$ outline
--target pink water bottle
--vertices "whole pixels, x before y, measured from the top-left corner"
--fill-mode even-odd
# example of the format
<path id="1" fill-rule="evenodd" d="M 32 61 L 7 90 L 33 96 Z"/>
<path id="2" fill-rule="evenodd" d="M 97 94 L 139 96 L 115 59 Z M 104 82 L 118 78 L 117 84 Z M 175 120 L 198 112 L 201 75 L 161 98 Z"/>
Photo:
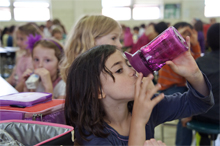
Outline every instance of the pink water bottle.
<path id="1" fill-rule="evenodd" d="M 172 60 L 181 54 L 189 49 L 186 42 L 176 29 L 172 26 L 171 26 L 164 31 L 149 43 L 141 48 L 141 49 L 132 54 L 125 52 L 125 54 L 130 63 L 137 72 L 142 72 L 145 77 L 150 73 L 154 73 L 152 72 L 157 71 L 163 66 L 164 66 L 166 61 L 171 60 Z"/>

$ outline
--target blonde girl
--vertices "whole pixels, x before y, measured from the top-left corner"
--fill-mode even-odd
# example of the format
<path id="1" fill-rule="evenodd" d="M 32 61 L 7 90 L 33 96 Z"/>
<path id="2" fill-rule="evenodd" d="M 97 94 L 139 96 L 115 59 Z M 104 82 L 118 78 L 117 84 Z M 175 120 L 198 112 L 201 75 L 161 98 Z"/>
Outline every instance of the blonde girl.
<path id="1" fill-rule="evenodd" d="M 79 20 L 74 27 L 73 26 L 72 32 L 69 33 L 68 39 L 66 43 L 65 50 L 65 56 L 63 62 L 62 60 L 61 75 L 64 81 L 66 81 L 67 76 L 69 68 L 75 58 L 80 54 L 97 45 L 105 44 L 109 44 L 117 46 L 119 48 L 123 47 L 122 46 L 120 42 L 121 28 L 120 24 L 112 18 L 101 15 L 86 15 Z"/>

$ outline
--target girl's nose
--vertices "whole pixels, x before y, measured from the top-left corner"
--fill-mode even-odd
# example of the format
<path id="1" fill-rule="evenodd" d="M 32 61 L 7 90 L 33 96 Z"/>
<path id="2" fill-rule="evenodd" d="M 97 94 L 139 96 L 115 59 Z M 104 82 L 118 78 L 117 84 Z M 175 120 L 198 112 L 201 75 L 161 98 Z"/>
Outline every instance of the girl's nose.
<path id="1" fill-rule="evenodd" d="M 136 71 L 133 67 L 129 67 L 129 75 L 132 76 L 136 76 Z"/>
<path id="2" fill-rule="evenodd" d="M 122 45 L 120 41 L 118 41 L 116 45 L 118 49 L 122 50 L 120 49 L 122 49 Z"/>
<path id="3" fill-rule="evenodd" d="M 43 66 L 43 62 L 40 61 L 38 65 L 39 68 L 42 68 Z"/>

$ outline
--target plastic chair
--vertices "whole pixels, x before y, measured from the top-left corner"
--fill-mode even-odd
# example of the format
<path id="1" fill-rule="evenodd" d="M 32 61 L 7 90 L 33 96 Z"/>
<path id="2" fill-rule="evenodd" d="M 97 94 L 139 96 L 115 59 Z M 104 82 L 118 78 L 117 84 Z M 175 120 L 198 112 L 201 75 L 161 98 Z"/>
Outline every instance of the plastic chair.
<path id="1" fill-rule="evenodd" d="M 187 126 L 187 128 L 194 130 L 198 132 L 205 133 L 205 134 L 209 134 L 210 136 L 210 140 L 211 146 L 215 146 L 215 140 L 217 137 L 217 136 L 220 132 L 220 126 L 216 124 L 213 124 L 201 122 L 193 120 L 191 121 L 186 124 Z"/>

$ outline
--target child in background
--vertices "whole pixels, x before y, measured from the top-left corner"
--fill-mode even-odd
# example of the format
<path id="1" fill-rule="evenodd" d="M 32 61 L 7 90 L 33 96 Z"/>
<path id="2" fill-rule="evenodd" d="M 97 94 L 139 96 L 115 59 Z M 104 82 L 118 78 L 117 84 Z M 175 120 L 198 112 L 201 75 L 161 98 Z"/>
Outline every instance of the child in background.
<path id="1" fill-rule="evenodd" d="M 66 86 L 64 81 L 61 78 L 59 72 L 59 63 L 63 55 L 63 48 L 61 44 L 57 41 L 53 39 L 41 39 L 40 35 L 35 37 L 31 36 L 28 38 L 29 47 L 31 50 L 31 55 L 32 53 L 34 71 L 29 69 L 26 70 L 23 75 L 23 80 L 27 80 L 28 77 L 33 73 L 39 75 L 40 79 L 40 81 L 35 91 L 38 92 L 43 92 L 52 93 L 54 99 L 64 99 L 65 97 L 65 90 Z M 24 91 L 30 91 L 25 87 Z"/>
<path id="2" fill-rule="evenodd" d="M 135 26 L 134 28 L 133 26 L 133 43 L 136 43 L 139 37 L 139 27 Z"/>
<path id="3" fill-rule="evenodd" d="M 65 56 L 63 61 L 62 62 L 61 71 L 61 75 L 64 81 L 66 82 L 66 80 L 69 68 L 71 65 L 74 59 L 80 54 L 97 45 L 105 44 L 109 44 L 117 46 L 119 48 L 123 47 L 122 46 L 120 42 L 121 29 L 121 25 L 116 21 L 112 18 L 101 15 L 86 15 L 79 20 L 73 28 L 71 32 L 69 34 L 68 38 L 66 42 L 65 51 Z"/>
<path id="4" fill-rule="evenodd" d="M 27 69 L 31 69 L 33 68 L 31 54 L 29 49 L 27 49 L 27 37 L 31 34 L 35 36 L 36 35 L 42 35 L 41 31 L 34 25 L 30 23 L 27 23 L 27 24 L 19 26 L 16 31 L 16 43 L 17 45 L 20 49 L 20 51 L 16 53 L 16 63 L 12 73 L 8 79 L 7 80 L 10 84 L 16 88 L 19 92 L 22 92 L 24 87 L 25 82 L 22 77 L 22 75 Z"/>
<path id="5" fill-rule="evenodd" d="M 10 32 L 9 31 L 9 27 L 5 27 L 2 32 L 1 35 L 1 39 L 2 47 L 6 47 L 7 45 L 7 40 Z"/>
<path id="6" fill-rule="evenodd" d="M 141 35 L 138 39 L 136 43 L 133 43 L 131 48 L 130 53 L 133 54 L 142 47 L 146 45 L 155 38 L 161 33 L 168 28 L 168 27 L 167 23 L 166 23 L 162 21 L 156 24 L 152 23 L 148 24 L 148 25 L 145 30 L 145 32 L 142 36 Z"/>
<path id="7" fill-rule="evenodd" d="M 203 22 L 200 20 L 195 18 L 195 24 L 193 25 L 195 29 L 197 32 L 199 45 L 200 45 L 202 56 L 204 55 L 205 51 L 205 39 L 203 31 Z"/>
<path id="8" fill-rule="evenodd" d="M 9 30 L 9 34 L 7 35 L 9 35 L 7 41 L 7 45 L 8 47 L 12 47 L 15 46 L 14 40 L 16 39 L 13 39 L 15 27 L 15 25 L 11 25 L 13 26 L 10 26 Z"/>
<path id="9" fill-rule="evenodd" d="M 159 84 L 152 87 L 150 83 L 153 78 L 152 74 L 143 79 L 143 74 L 141 73 L 136 77 L 136 71 L 129 65 L 128 60 L 124 58 L 123 54 L 115 46 L 109 45 L 101 45 L 91 49 L 78 56 L 73 62 L 69 70 L 69 73 L 67 78 L 65 108 L 65 113 L 67 124 L 74 126 L 76 142 L 80 145 L 143 145 L 145 141 L 154 137 L 154 128 L 158 125 L 164 122 L 201 113 L 207 111 L 214 103 L 210 84 L 206 77 L 200 71 L 189 51 L 188 50 L 172 61 L 167 61 L 166 64 L 170 65 L 175 72 L 185 77 L 188 81 L 189 92 L 182 94 L 176 94 L 165 96 L 162 94 L 156 94 L 160 88 Z M 188 36 L 187 44 L 190 45 Z"/>
<path id="10" fill-rule="evenodd" d="M 62 30 L 58 27 L 57 27 L 53 29 L 52 30 L 52 38 L 56 39 L 57 40 L 63 45 L 64 44 L 63 39 L 63 34 Z"/>

